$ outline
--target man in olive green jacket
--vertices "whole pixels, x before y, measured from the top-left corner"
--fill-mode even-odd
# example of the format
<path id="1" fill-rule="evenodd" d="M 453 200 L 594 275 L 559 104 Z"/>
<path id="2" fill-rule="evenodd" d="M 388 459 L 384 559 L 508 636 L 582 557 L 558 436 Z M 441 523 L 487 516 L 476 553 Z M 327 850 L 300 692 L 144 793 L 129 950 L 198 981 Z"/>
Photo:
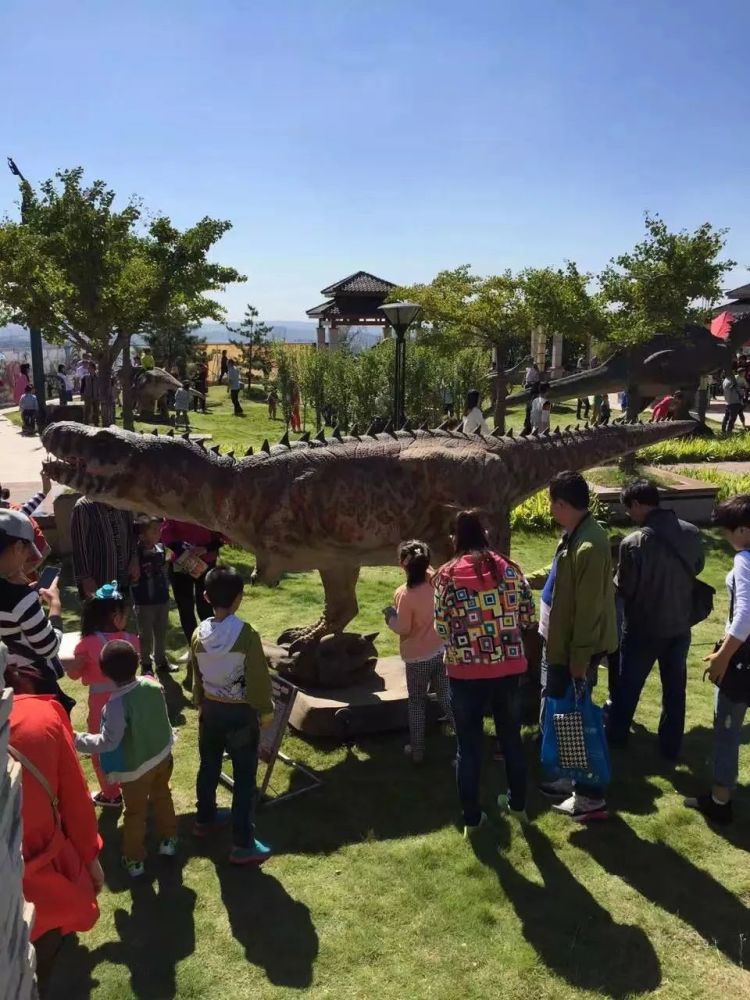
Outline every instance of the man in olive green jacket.
<path id="1" fill-rule="evenodd" d="M 542 586 L 539 630 L 546 642 L 542 674 L 543 696 L 562 697 L 571 683 L 595 685 L 599 660 L 618 648 L 618 641 L 610 547 L 607 534 L 590 514 L 588 485 L 579 473 L 563 472 L 554 477 L 550 484 L 550 508 L 553 518 L 565 530 L 551 567 L 528 577 L 531 586 Z M 553 808 L 578 820 L 606 817 L 604 790 L 597 786 L 572 785 L 566 778 L 542 784 L 541 791 L 560 801 Z"/>

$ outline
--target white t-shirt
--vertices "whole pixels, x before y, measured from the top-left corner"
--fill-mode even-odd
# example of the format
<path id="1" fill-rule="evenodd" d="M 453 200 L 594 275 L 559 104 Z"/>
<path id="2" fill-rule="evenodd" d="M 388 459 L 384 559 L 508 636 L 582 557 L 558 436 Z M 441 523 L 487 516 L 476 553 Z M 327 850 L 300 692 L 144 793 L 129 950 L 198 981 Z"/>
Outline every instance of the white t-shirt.
<path id="1" fill-rule="evenodd" d="M 731 601 L 734 590 L 734 604 L 732 618 L 728 620 L 726 629 L 728 633 L 741 642 L 745 642 L 750 636 L 750 552 L 746 551 L 737 552 L 734 558 L 733 568 L 727 576 L 726 581 Z"/>
<path id="2" fill-rule="evenodd" d="M 525 378 L 525 384 L 527 385 L 536 383 L 540 381 L 541 374 L 537 368 L 533 367 L 529 367 L 526 371 Z"/>
<path id="3" fill-rule="evenodd" d="M 547 401 L 542 397 L 538 396 L 532 401 L 530 415 L 530 420 L 532 428 L 538 431 L 543 431 L 549 428 L 551 409 L 544 410 L 544 406 Z"/>
<path id="4" fill-rule="evenodd" d="M 477 431 L 485 435 L 489 434 L 490 430 L 479 407 L 474 407 L 465 417 L 463 423 L 463 429 L 465 433 L 476 433 Z"/>

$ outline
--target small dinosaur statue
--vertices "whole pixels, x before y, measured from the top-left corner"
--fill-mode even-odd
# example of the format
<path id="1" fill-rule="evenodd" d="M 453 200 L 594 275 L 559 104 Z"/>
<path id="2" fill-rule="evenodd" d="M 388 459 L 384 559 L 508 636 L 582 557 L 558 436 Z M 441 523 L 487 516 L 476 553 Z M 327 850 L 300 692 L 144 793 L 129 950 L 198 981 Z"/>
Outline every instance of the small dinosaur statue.
<path id="1" fill-rule="evenodd" d="M 281 638 L 293 656 L 318 643 L 326 635 L 342 632 L 357 614 L 356 583 L 362 565 L 394 565 L 398 543 L 409 536 L 423 538 L 430 544 L 436 565 L 450 557 L 449 527 L 457 509 L 478 507 L 484 510 L 492 544 L 507 552 L 510 545 L 509 516 L 511 508 L 546 485 L 557 470 L 587 468 L 657 442 L 693 431 L 695 423 L 689 421 L 652 424 L 622 424 L 605 428 L 565 429 L 539 436 L 484 436 L 443 429 L 390 429 L 376 435 L 361 434 L 355 426 L 347 437 L 335 429 L 332 435 L 290 442 L 287 433 L 276 446 L 265 441 L 256 454 L 251 447 L 240 461 L 173 434 L 137 434 L 115 428 L 97 429 L 66 421 L 48 426 L 42 443 L 54 457 L 43 469 L 52 479 L 113 506 L 186 520 L 214 529 L 256 553 L 256 581 L 276 586 L 285 572 L 320 571 L 325 597 L 323 616 L 313 626 L 286 631 Z"/>
<path id="2" fill-rule="evenodd" d="M 596 368 L 560 378 L 549 383 L 548 397 L 552 400 L 564 400 L 627 390 L 629 399 L 628 416 L 631 420 L 653 399 L 681 388 L 685 394 L 685 405 L 680 416 L 687 417 L 700 376 L 731 367 L 737 347 L 750 339 L 750 316 L 744 316 L 736 320 L 726 341 L 713 336 L 708 329 L 697 324 L 687 324 L 682 335 L 659 334 L 640 344 L 618 350 Z M 526 389 L 507 398 L 507 405 L 528 401 L 532 395 Z"/>

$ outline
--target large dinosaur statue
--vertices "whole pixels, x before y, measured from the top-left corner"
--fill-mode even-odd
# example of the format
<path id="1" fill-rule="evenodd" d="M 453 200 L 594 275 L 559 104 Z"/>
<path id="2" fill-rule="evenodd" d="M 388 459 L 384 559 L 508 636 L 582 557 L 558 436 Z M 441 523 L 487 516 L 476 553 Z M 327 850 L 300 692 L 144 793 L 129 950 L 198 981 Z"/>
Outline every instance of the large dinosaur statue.
<path id="1" fill-rule="evenodd" d="M 705 327 L 689 323 L 681 335 L 659 334 L 640 344 L 618 350 L 598 367 L 551 381 L 548 396 L 551 400 L 563 400 L 628 390 L 628 417 L 632 419 L 651 400 L 680 388 L 685 394 L 685 404 L 682 416 L 687 416 L 700 377 L 719 370 L 730 368 L 736 349 L 750 338 L 750 316 L 744 316 L 736 320 L 726 341 L 715 337 Z M 525 390 L 508 397 L 506 404 L 527 402 L 532 396 Z"/>
<path id="2" fill-rule="evenodd" d="M 54 480 L 114 506 L 191 521 L 220 532 L 255 553 L 257 582 L 275 586 L 284 572 L 320 571 L 325 595 L 324 613 L 316 624 L 284 633 L 293 655 L 316 644 L 322 637 L 343 631 L 357 614 L 356 585 L 361 565 L 394 565 L 399 541 L 416 536 L 429 542 L 437 562 L 449 558 L 449 528 L 456 509 L 479 506 L 485 513 L 493 544 L 507 551 L 509 544 L 509 513 L 512 507 L 546 485 L 557 470 L 587 468 L 665 439 L 690 432 L 696 425 L 685 422 L 558 430 L 543 436 L 483 436 L 439 429 L 402 430 L 374 435 L 342 434 L 290 442 L 287 435 L 273 448 L 265 442 L 260 450 L 241 459 L 169 434 L 137 434 L 114 428 L 98 429 L 64 421 L 50 426 L 44 431 L 43 444 L 56 459 L 45 463 L 44 472 Z"/>

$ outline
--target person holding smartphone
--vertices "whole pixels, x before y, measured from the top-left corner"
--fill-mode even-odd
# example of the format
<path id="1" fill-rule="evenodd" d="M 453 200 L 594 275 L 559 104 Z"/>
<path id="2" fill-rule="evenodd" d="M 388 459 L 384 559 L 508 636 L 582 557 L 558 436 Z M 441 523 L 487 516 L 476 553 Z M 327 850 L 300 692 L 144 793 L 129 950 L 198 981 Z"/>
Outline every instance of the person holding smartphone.
<path id="1" fill-rule="evenodd" d="M 58 655 L 63 629 L 60 598 L 57 579 L 52 580 L 47 588 L 30 586 L 24 571 L 30 560 L 42 558 L 35 545 L 33 525 L 24 513 L 8 509 L 0 509 L 0 639 L 7 645 L 8 659 L 6 670 L 14 679 L 14 689 L 36 694 L 53 694 L 69 713 L 75 702 L 61 691 L 58 683 L 63 671 Z"/>

